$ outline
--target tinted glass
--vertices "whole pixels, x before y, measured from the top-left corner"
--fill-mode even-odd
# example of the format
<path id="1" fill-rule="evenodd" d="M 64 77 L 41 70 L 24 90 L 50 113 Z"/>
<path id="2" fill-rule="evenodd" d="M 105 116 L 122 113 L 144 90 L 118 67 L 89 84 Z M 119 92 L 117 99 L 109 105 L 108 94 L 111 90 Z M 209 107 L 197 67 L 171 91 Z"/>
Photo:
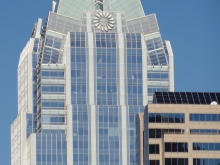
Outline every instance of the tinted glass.
<path id="1" fill-rule="evenodd" d="M 213 115 L 209 114 L 206 114 L 206 121 L 212 121 L 211 116 Z"/>
<path id="2" fill-rule="evenodd" d="M 149 138 L 155 138 L 155 129 L 149 129 Z"/>
<path id="3" fill-rule="evenodd" d="M 199 115 L 198 114 L 194 114 L 193 118 L 194 120 L 195 121 L 199 121 Z"/>
<path id="4" fill-rule="evenodd" d="M 165 165 L 172 165 L 172 163 L 171 158 L 165 158 Z"/>
<path id="5" fill-rule="evenodd" d="M 161 121 L 161 114 L 156 114 L 156 122 L 160 123 Z"/>
<path id="6" fill-rule="evenodd" d="M 204 114 L 200 114 L 199 117 L 200 122 L 201 121 L 205 121 L 205 115 Z"/>
<path id="7" fill-rule="evenodd" d="M 212 114 L 212 121 L 217 121 L 217 114 Z"/>
<path id="8" fill-rule="evenodd" d="M 172 147 L 171 143 L 165 143 L 165 152 L 171 152 L 172 151 L 171 148 L 172 150 L 171 146 Z"/>
<path id="9" fill-rule="evenodd" d="M 156 121 L 155 116 L 155 114 L 153 113 L 149 113 L 149 122 L 155 122 Z"/>
<path id="10" fill-rule="evenodd" d="M 209 150 L 209 144 L 207 143 L 203 143 L 203 150 Z"/>

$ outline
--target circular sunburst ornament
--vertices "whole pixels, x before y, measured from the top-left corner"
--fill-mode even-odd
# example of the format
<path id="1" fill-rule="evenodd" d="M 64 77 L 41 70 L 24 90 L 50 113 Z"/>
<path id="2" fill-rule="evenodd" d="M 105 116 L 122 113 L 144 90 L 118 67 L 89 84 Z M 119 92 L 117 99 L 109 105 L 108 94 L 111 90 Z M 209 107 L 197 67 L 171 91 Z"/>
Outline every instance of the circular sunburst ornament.
<path id="1" fill-rule="evenodd" d="M 114 27 L 114 19 L 110 13 L 106 12 L 102 11 L 104 12 L 99 12 L 95 15 L 94 20 L 94 24 L 97 28 L 97 29 L 102 31 L 106 31 L 106 32 L 110 30 Z"/>

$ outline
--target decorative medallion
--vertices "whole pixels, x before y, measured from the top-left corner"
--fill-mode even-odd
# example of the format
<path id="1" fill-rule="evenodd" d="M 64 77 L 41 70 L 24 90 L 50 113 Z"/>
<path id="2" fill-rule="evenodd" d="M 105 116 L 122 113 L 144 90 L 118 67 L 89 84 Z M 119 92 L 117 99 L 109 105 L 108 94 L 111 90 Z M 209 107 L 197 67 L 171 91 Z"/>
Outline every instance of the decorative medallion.
<path id="1" fill-rule="evenodd" d="M 106 12 L 102 11 L 104 12 L 100 12 L 95 15 L 94 20 L 94 24 L 97 28 L 97 29 L 102 31 L 106 31 L 106 32 L 110 30 L 114 27 L 114 19 L 110 13 Z"/>

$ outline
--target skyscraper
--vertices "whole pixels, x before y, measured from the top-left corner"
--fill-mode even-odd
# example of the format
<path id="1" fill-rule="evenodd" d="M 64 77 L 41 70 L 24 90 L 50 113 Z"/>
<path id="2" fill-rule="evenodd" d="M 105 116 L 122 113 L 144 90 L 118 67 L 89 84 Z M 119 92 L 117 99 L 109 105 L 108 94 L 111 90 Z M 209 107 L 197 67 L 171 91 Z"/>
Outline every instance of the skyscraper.
<path id="1" fill-rule="evenodd" d="M 18 115 L 11 127 L 11 165 L 18 165 L 120 165 L 132 165 L 135 160 L 135 115 L 139 112 L 144 112 L 144 107 L 148 102 L 152 102 L 154 91 L 173 91 L 174 87 L 173 60 L 172 50 L 169 41 L 162 41 L 155 14 L 145 15 L 140 0 L 62 0 L 52 3 L 52 8 L 42 28 L 42 19 L 38 19 L 34 26 L 30 39 L 21 54 L 18 66 Z"/>

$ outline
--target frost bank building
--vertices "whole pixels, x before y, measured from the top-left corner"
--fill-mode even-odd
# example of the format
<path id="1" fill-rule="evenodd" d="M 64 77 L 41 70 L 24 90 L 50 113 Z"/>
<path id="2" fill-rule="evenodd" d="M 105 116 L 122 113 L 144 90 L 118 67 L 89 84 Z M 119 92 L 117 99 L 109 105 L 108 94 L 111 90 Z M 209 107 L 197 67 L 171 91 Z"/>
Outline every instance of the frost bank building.
<path id="1" fill-rule="evenodd" d="M 20 55 L 18 67 L 18 114 L 11 126 L 11 165 L 132 165 L 135 161 L 135 115 L 140 112 L 144 112 L 144 107 L 151 102 L 155 91 L 173 91 L 174 85 L 173 53 L 169 41 L 162 40 L 155 13 L 146 16 L 140 0 L 60 0 L 52 3 L 52 7 L 44 21 L 38 19 L 35 24 L 29 40 Z"/>

